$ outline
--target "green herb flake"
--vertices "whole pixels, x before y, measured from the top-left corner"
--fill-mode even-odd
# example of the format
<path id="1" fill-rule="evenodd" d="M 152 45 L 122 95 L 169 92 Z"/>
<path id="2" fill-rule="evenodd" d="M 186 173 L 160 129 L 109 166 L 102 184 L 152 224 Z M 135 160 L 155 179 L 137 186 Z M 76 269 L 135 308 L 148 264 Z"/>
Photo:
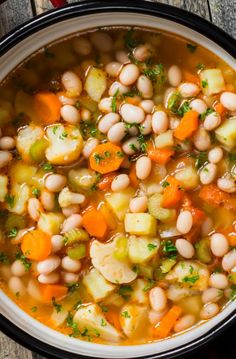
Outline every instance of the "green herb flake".
<path id="1" fill-rule="evenodd" d="M 210 114 L 215 112 L 216 111 L 212 108 L 208 108 L 206 111 L 201 114 L 200 114 L 199 118 L 201 119 L 199 120 L 205 120 L 206 116 Z"/>
<path id="2" fill-rule="evenodd" d="M 80 333 L 77 323 L 74 323 L 73 318 L 73 316 L 70 311 L 66 319 L 67 326 L 71 328 L 73 333 L 69 334 L 69 336 L 74 337 L 78 336 Z"/>
<path id="3" fill-rule="evenodd" d="M 131 318 L 131 317 L 128 311 L 125 311 L 121 313 L 121 316 L 125 318 Z"/>
<path id="4" fill-rule="evenodd" d="M 231 300 L 235 300 L 236 298 L 236 284 L 234 284 L 230 287 L 232 291 L 232 293 L 231 291 L 230 298 Z"/>
<path id="5" fill-rule="evenodd" d="M 228 156 L 230 162 L 235 162 L 236 160 L 236 153 L 229 153 Z"/>
<path id="6" fill-rule="evenodd" d="M 182 281 L 185 283 L 188 283 L 195 284 L 196 281 L 200 279 L 198 278 L 200 278 L 198 274 L 192 276 L 188 276 L 184 277 Z"/>
<path id="7" fill-rule="evenodd" d="M 139 143 L 141 152 L 145 153 L 147 150 L 147 145 L 148 145 L 147 141 L 149 140 L 149 136 L 146 136 L 142 134 L 140 134 L 137 138 L 137 139 Z"/>
<path id="8" fill-rule="evenodd" d="M 204 64 L 200 63 L 196 65 L 196 68 L 199 70 L 204 70 L 206 67 Z"/>
<path id="9" fill-rule="evenodd" d="M 202 80 L 201 84 L 202 88 L 206 88 L 208 85 L 208 81 L 206 80 Z"/>
<path id="10" fill-rule="evenodd" d="M 101 322 L 101 326 L 103 327 L 107 326 L 107 323 L 106 322 L 102 317 Z"/>
<path id="11" fill-rule="evenodd" d="M 16 196 L 7 194 L 5 197 L 5 200 L 11 209 L 12 207 L 13 209 L 14 205 L 15 197 Z"/>
<path id="12" fill-rule="evenodd" d="M 132 143 L 130 144 L 129 145 L 130 149 L 135 152 L 139 151 L 137 150 L 139 149 L 135 146 L 136 145 Z"/>
<path id="13" fill-rule="evenodd" d="M 104 153 L 105 157 L 111 157 L 111 152 L 109 151 L 105 151 Z"/>
<path id="14" fill-rule="evenodd" d="M 106 306 L 102 304 L 98 304 L 102 311 L 102 312 L 107 313 L 109 310 L 110 309 Z"/>
<path id="15" fill-rule="evenodd" d="M 118 157 L 123 158 L 125 156 L 123 152 L 119 151 L 117 151 L 116 154 Z"/>
<path id="16" fill-rule="evenodd" d="M 37 309 L 37 306 L 33 306 L 31 309 L 31 310 L 33 313 L 37 311 L 38 307 Z"/>
<path id="17" fill-rule="evenodd" d="M 66 140 L 64 139 L 68 137 L 68 133 L 65 131 L 63 131 L 61 135 L 60 134 L 59 139 L 64 140 Z"/>
<path id="18" fill-rule="evenodd" d="M 15 238 L 17 236 L 18 230 L 16 227 L 12 228 L 8 233 L 8 238 Z"/>
<path id="19" fill-rule="evenodd" d="M 55 309 L 57 313 L 61 312 L 62 308 L 62 305 L 58 304 L 55 299 L 55 297 L 52 297 L 52 304 Z"/>
<path id="20" fill-rule="evenodd" d="M 98 164 L 105 158 L 98 153 L 96 153 L 95 152 L 94 157 L 96 164 Z"/>
<path id="21" fill-rule="evenodd" d="M 148 77 L 151 81 L 156 82 L 158 82 L 162 84 L 165 82 L 166 78 L 163 65 L 161 64 L 157 64 L 150 68 L 146 69 L 143 71 L 144 75 Z"/>
<path id="22" fill-rule="evenodd" d="M 189 107 L 189 102 L 187 101 L 186 100 L 178 110 L 176 113 L 178 115 L 182 117 L 185 113 L 191 110 L 190 105 Z"/>
<path id="23" fill-rule="evenodd" d="M 194 44 L 190 43 L 188 43 L 187 42 L 186 47 L 189 51 L 190 53 L 194 53 L 197 49 L 198 46 Z"/>
<path id="24" fill-rule="evenodd" d="M 125 45 L 129 50 L 133 50 L 138 44 L 138 40 L 136 39 L 134 35 L 135 35 L 135 32 L 133 28 L 130 28 L 127 32 L 124 38 L 125 44 Z"/>
<path id="25" fill-rule="evenodd" d="M 36 197 L 37 199 L 40 195 L 41 191 L 37 188 L 33 188 L 32 191 L 32 195 Z"/>
<path id="26" fill-rule="evenodd" d="M 195 158 L 195 166 L 198 170 L 199 169 L 206 163 L 208 158 L 207 153 L 208 152 L 203 151 L 201 152 L 195 153 L 191 153 L 187 156 L 190 157 Z"/>
<path id="27" fill-rule="evenodd" d="M 78 284 L 80 283 L 67 283 L 66 285 L 68 288 L 70 294 L 74 293 L 76 290 L 77 289 L 78 289 L 80 285 Z"/>
<path id="28" fill-rule="evenodd" d="M 16 258 L 17 259 L 21 261 L 24 266 L 26 271 L 28 272 L 30 269 L 32 265 L 32 264 L 22 252 L 18 251 L 15 256 Z"/>
<path id="29" fill-rule="evenodd" d="M 162 187 L 165 188 L 169 186 L 171 184 L 167 181 L 165 181 L 162 183 Z"/>
<path id="30" fill-rule="evenodd" d="M 42 169 L 45 171 L 50 171 L 54 170 L 54 167 L 51 163 L 47 162 L 42 165 Z"/>
<path id="31" fill-rule="evenodd" d="M 127 92 L 122 94 L 122 98 L 130 97 L 141 96 L 142 96 L 141 92 L 135 87 L 134 87 L 129 91 Z"/>
<path id="32" fill-rule="evenodd" d="M 156 245 L 152 243 L 148 243 L 148 245 L 147 246 L 149 251 L 152 251 L 156 249 L 157 245 Z"/>
<path id="33" fill-rule="evenodd" d="M 162 241 L 161 244 L 163 247 L 163 253 L 168 256 L 172 255 L 176 255 L 177 251 L 177 249 L 174 244 L 173 244 L 171 240 L 165 240 L 167 241 Z"/>
<path id="34" fill-rule="evenodd" d="M 111 106 L 112 112 L 116 112 L 117 108 L 117 97 L 119 93 L 119 89 L 117 89 L 113 97 L 111 102 Z"/>
<path id="35" fill-rule="evenodd" d="M 175 92 L 171 94 L 168 100 L 167 108 L 172 112 L 176 114 L 178 113 L 178 111 L 181 101 L 181 97 L 180 93 L 176 92 Z"/>
<path id="36" fill-rule="evenodd" d="M 59 127 L 59 126 L 55 125 L 55 127 L 54 125 L 52 131 L 55 136 L 57 131 Z"/>
<path id="37" fill-rule="evenodd" d="M 146 292 L 150 290 L 152 288 L 153 288 L 156 282 L 154 280 L 150 279 L 149 279 L 147 284 L 144 286 L 143 291 Z"/>
<path id="38" fill-rule="evenodd" d="M 9 263 L 9 261 L 8 257 L 4 252 L 0 252 L 0 263 L 7 264 Z"/>
<path id="39" fill-rule="evenodd" d="M 127 299 L 127 298 L 133 290 L 131 286 L 129 285 L 122 285 L 118 290 L 118 294 L 124 298 Z"/>

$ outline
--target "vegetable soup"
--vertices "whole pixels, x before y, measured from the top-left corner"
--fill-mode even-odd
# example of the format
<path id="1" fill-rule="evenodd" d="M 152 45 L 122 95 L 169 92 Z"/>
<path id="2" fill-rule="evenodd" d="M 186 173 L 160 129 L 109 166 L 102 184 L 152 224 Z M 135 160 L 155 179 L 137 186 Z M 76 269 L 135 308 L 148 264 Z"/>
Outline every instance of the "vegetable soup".
<path id="1" fill-rule="evenodd" d="M 100 343 L 138 344 L 156 341 L 181 333 L 217 315 L 229 301 L 236 297 L 236 77 L 234 70 L 205 48 L 168 33 L 159 33 L 150 29 L 118 27 L 91 30 L 83 34 L 78 34 L 50 45 L 30 57 L 9 75 L 0 86 L 0 286 L 19 307 L 44 324 L 69 336 Z"/>

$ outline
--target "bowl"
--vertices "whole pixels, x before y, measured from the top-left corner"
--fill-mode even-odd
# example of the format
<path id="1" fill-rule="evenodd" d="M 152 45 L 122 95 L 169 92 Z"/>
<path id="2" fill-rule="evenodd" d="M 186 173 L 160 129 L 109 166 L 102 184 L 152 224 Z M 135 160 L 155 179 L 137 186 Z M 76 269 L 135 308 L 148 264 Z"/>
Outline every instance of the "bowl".
<path id="1" fill-rule="evenodd" d="M 137 25 L 171 32 L 177 35 L 182 36 L 209 49 L 236 70 L 236 41 L 224 32 L 212 24 L 197 16 L 180 9 L 170 6 L 142 0 L 130 1 L 123 0 L 115 1 L 98 1 L 86 0 L 46 13 L 31 20 L 15 29 L 0 40 L 0 81 L 20 63 L 34 52 L 51 42 L 77 32 L 96 27 L 123 25 L 133 26 Z M 3 332 L 16 341 L 30 349 L 48 357 L 56 357 L 62 359 L 70 357 L 70 359 L 90 357 L 109 358 L 134 358 L 138 357 L 153 358 L 170 358 L 190 352 L 204 344 L 221 332 L 236 320 L 236 301 L 228 304 L 217 316 L 187 332 L 155 343 L 129 346 L 120 346 L 96 344 L 86 342 L 66 336 L 47 327 L 27 315 L 2 292 L 0 302 L 0 326 Z"/>

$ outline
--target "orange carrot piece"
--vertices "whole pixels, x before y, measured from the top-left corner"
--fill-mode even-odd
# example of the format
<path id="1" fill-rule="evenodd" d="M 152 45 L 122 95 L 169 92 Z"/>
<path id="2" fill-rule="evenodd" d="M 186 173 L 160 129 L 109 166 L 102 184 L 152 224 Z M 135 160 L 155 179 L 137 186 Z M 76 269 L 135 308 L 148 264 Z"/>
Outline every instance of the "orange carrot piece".
<path id="1" fill-rule="evenodd" d="M 50 255 L 52 248 L 50 237 L 48 234 L 40 230 L 33 230 L 28 232 L 23 236 L 21 244 L 21 249 L 24 255 L 29 259 L 35 260 L 39 261 L 45 259 Z"/>
<path id="2" fill-rule="evenodd" d="M 100 173 L 104 174 L 115 171 L 119 168 L 123 160 L 124 156 L 122 151 L 120 147 L 115 145 L 110 142 L 108 142 L 103 144 L 97 145 L 91 154 L 89 158 L 90 167 L 94 170 Z"/>
<path id="3" fill-rule="evenodd" d="M 154 327 L 152 333 L 155 338 L 163 339 L 169 335 L 175 324 L 177 320 L 180 316 L 182 314 L 182 310 L 179 306 L 175 305 L 167 312 L 167 313 L 157 325 L 157 326 Z"/>
<path id="4" fill-rule="evenodd" d="M 198 122 L 199 122 L 198 118 L 199 116 L 198 112 L 197 112 L 193 110 L 189 110 L 191 111 L 187 111 L 182 118 L 179 125 L 178 126 L 174 131 L 174 135 L 177 139 L 182 140 L 184 140 L 188 138 L 192 135 L 194 131 L 196 131 L 198 127 Z"/>
<path id="5" fill-rule="evenodd" d="M 43 301 L 46 302 L 51 302 L 52 298 L 59 299 L 63 299 L 61 298 L 65 297 L 68 292 L 68 288 L 62 285 L 56 284 L 47 284 L 39 286 L 41 290 Z"/>
<path id="6" fill-rule="evenodd" d="M 82 224 L 83 226 L 90 235 L 90 236 L 94 236 L 100 238 L 104 237 L 107 231 L 108 226 L 102 214 L 97 210 L 93 208 L 90 210 L 85 212 L 85 213 L 82 218 Z"/>
<path id="7" fill-rule="evenodd" d="M 184 195 L 184 193 L 181 187 L 181 184 L 175 177 L 169 176 L 166 181 L 169 185 L 165 187 L 163 193 L 162 206 L 165 208 L 174 208 L 178 207 L 183 199 Z"/>
<path id="8" fill-rule="evenodd" d="M 230 226 L 229 228 L 221 230 L 217 229 L 217 232 L 220 232 L 226 236 L 228 240 L 230 246 L 235 247 L 236 247 L 236 231 L 234 230 L 234 226 Z"/>
<path id="9" fill-rule="evenodd" d="M 171 156 L 173 156 L 175 152 L 174 150 L 168 149 L 160 149 L 152 147 L 148 149 L 147 154 L 148 152 L 148 157 L 153 161 L 159 164 L 165 165 L 171 158 Z"/>
<path id="10" fill-rule="evenodd" d="M 41 121 L 46 124 L 52 124 L 60 120 L 60 112 L 61 104 L 58 98 L 54 93 L 48 92 L 43 92 L 36 94 L 34 98 L 34 107 L 37 114 Z"/>
<path id="11" fill-rule="evenodd" d="M 215 111 L 222 117 L 226 114 L 227 110 L 220 102 L 218 103 L 214 106 Z"/>
<path id="12" fill-rule="evenodd" d="M 139 181 L 136 174 L 136 168 L 134 164 L 132 164 L 131 167 L 129 174 L 130 184 L 131 182 L 132 187 L 137 188 L 139 187 Z"/>
<path id="13" fill-rule="evenodd" d="M 107 311 L 109 312 L 105 312 L 104 314 L 108 322 L 112 325 L 119 331 L 121 331 L 121 326 L 119 318 L 119 313 L 117 311 L 110 309 Z"/>
<path id="14" fill-rule="evenodd" d="M 189 82 L 194 83 L 198 85 L 200 84 L 200 81 L 198 75 L 196 75 L 186 70 L 184 71 L 183 72 L 183 78 L 184 82 Z"/>
<path id="15" fill-rule="evenodd" d="M 111 184 L 113 180 L 116 176 L 118 174 L 114 173 L 109 173 L 105 175 L 104 175 L 97 185 L 97 187 L 101 190 L 109 190 L 111 186 Z"/>
<path id="16" fill-rule="evenodd" d="M 227 209 L 231 210 L 236 211 L 236 197 L 233 195 L 231 195 L 220 190 L 217 186 L 213 184 L 209 184 L 202 187 L 199 193 L 199 198 L 200 198 L 204 201 L 210 205 L 214 207 L 220 207 L 222 206 Z"/>

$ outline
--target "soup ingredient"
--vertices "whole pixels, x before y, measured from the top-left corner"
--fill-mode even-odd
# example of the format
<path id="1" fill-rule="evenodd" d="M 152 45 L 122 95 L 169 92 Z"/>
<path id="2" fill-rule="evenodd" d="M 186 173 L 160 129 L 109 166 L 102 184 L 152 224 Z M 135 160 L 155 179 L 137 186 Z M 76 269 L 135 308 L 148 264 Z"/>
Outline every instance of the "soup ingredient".
<path id="1" fill-rule="evenodd" d="M 46 149 L 48 146 L 48 141 L 44 138 L 43 138 L 36 140 L 31 146 L 29 152 L 29 154 L 31 158 L 34 162 L 38 162 L 38 163 L 42 162 L 45 158 L 45 153 Z"/>
<path id="2" fill-rule="evenodd" d="M 211 237 L 211 249 L 214 255 L 219 257 L 223 257 L 228 251 L 229 249 L 229 245 L 227 240 L 225 236 L 220 233 L 214 233 Z"/>
<path id="3" fill-rule="evenodd" d="M 149 295 L 150 304 L 153 309 L 157 311 L 161 311 L 165 309 L 167 303 L 167 299 L 165 291 L 161 288 L 159 287 L 155 287 L 150 290 Z"/>
<path id="4" fill-rule="evenodd" d="M 169 176 L 168 176 L 166 180 L 166 185 L 164 188 L 163 194 L 162 205 L 165 208 L 175 208 L 179 206 L 183 198 L 183 193 L 182 189 L 181 184 L 175 177 Z"/>
<path id="5" fill-rule="evenodd" d="M 158 238 L 152 238 L 154 239 L 143 237 L 139 237 L 131 236 L 129 237 L 128 246 L 128 255 L 131 262 L 136 264 L 139 263 L 141 264 L 150 261 L 157 253 L 160 245 L 159 240 Z"/>
<path id="6" fill-rule="evenodd" d="M 217 140 L 224 145 L 229 149 L 231 149 L 236 146 L 236 117 L 230 117 L 229 119 L 225 120 L 223 124 L 219 127 L 218 127 L 216 131 L 215 130 Z"/>
<path id="7" fill-rule="evenodd" d="M 138 179 L 144 180 L 150 175 L 152 163 L 150 158 L 146 156 L 143 156 L 139 158 L 136 163 L 136 175 Z"/>
<path id="8" fill-rule="evenodd" d="M 31 124 L 25 126 L 19 130 L 16 141 L 16 147 L 21 156 L 23 160 L 27 162 L 31 162 L 32 161 L 31 154 L 32 155 L 34 159 L 34 155 L 36 159 L 36 155 L 33 148 L 33 150 L 32 151 L 32 147 L 36 142 L 37 141 L 42 139 L 44 135 L 42 128 L 33 124 Z M 36 151 L 38 151 L 37 149 L 36 147 Z M 37 158 L 38 160 L 38 155 Z"/>
<path id="9" fill-rule="evenodd" d="M 159 338 L 161 339 L 167 337 L 172 329 L 175 325 L 177 320 L 180 316 L 182 313 L 182 309 L 179 307 L 175 305 L 174 305 L 161 320 L 153 329 L 153 335 L 155 338 Z"/>
<path id="10" fill-rule="evenodd" d="M 219 69 L 207 69 L 202 71 L 201 70 L 200 77 L 204 95 L 209 95 L 220 93 L 225 90 L 225 83 L 223 75 L 221 70 Z"/>
<path id="11" fill-rule="evenodd" d="M 136 335 L 141 335 L 142 327 L 144 324 L 147 311 L 146 307 L 144 306 L 139 305 L 135 304 L 126 304 L 121 308 L 120 315 L 120 319 L 121 325 L 125 334 L 129 337 L 132 337 Z"/>
<path id="12" fill-rule="evenodd" d="M 195 110 L 190 110 L 185 113 L 179 125 L 175 130 L 174 132 L 174 136 L 180 140 L 184 140 L 192 135 L 194 131 L 196 131 L 198 127 L 198 112 L 194 111 Z"/>
<path id="13" fill-rule="evenodd" d="M 85 275 L 83 279 L 83 283 L 92 297 L 97 302 L 103 299 L 109 295 L 110 293 L 114 291 L 115 287 L 116 286 L 107 281 L 104 277 L 97 269 L 93 268 Z"/>
<path id="14" fill-rule="evenodd" d="M 215 303 L 207 303 L 202 309 L 200 313 L 200 317 L 205 320 L 209 319 L 215 316 L 219 311 L 219 306 Z"/>
<path id="15" fill-rule="evenodd" d="M 86 78 L 84 87 L 88 94 L 91 99 L 97 102 L 99 102 L 107 86 L 106 73 L 102 70 L 98 68 L 94 67 L 91 67 L 88 73 Z"/>
<path id="16" fill-rule="evenodd" d="M 184 234 L 188 233 L 191 229 L 193 224 L 193 218 L 191 212 L 186 210 L 187 211 L 182 211 L 179 215 L 177 219 L 176 227 L 177 229 L 180 233 Z"/>
<path id="17" fill-rule="evenodd" d="M 82 224 L 83 226 L 89 234 L 90 236 L 94 236 L 100 238 L 104 237 L 106 233 L 107 229 L 107 225 L 106 221 L 101 213 L 95 209 L 91 208 L 93 209 L 90 209 L 83 215 L 82 220 Z"/>
<path id="18" fill-rule="evenodd" d="M 81 94 L 82 90 L 82 83 L 80 79 L 77 75 L 77 74 L 71 71 L 67 71 L 63 73 L 61 80 L 64 87 L 66 91 L 66 96 L 68 96 L 70 98 L 76 98 Z"/>
<path id="19" fill-rule="evenodd" d="M 48 125 L 56 122 L 59 121 L 60 117 L 60 112 L 61 104 L 58 98 L 54 93 L 48 92 L 40 92 L 42 93 L 37 93 L 34 98 L 34 107 L 37 114 L 37 115 L 42 122 Z"/>
<path id="20" fill-rule="evenodd" d="M 120 147 L 115 145 L 110 142 L 106 142 L 108 143 L 101 144 L 95 147 L 89 158 L 91 168 L 96 171 L 103 174 L 111 172 L 117 170 L 120 166 L 123 161 L 123 155 L 122 151 Z"/>
<path id="21" fill-rule="evenodd" d="M 52 247 L 49 235 L 39 230 L 31 230 L 24 235 L 22 239 L 21 245 L 21 249 L 26 258 L 38 261 L 44 260 L 45 259 L 50 255 Z"/>
<path id="22" fill-rule="evenodd" d="M 231 111 L 235 111 L 236 109 L 236 97 L 235 93 L 229 92 L 223 92 L 221 95 L 220 100 L 221 104 L 227 109 Z"/>
<path id="23" fill-rule="evenodd" d="M 183 258 L 190 259 L 194 256 L 194 248 L 192 244 L 186 240 L 184 239 L 177 239 L 175 245 L 179 253 Z"/>
<path id="24" fill-rule="evenodd" d="M 140 235 L 142 235 L 155 236 L 157 227 L 156 225 L 156 221 L 154 217 L 147 213 L 129 213 L 125 215 L 125 231 L 131 234 Z"/>
<path id="25" fill-rule="evenodd" d="M 41 286 L 42 298 L 44 302 L 48 302 L 47 303 L 52 301 L 52 298 L 59 299 L 57 300 L 61 299 L 66 296 L 67 292 L 68 292 L 68 288 L 62 285 L 54 284 L 47 284 Z"/>

